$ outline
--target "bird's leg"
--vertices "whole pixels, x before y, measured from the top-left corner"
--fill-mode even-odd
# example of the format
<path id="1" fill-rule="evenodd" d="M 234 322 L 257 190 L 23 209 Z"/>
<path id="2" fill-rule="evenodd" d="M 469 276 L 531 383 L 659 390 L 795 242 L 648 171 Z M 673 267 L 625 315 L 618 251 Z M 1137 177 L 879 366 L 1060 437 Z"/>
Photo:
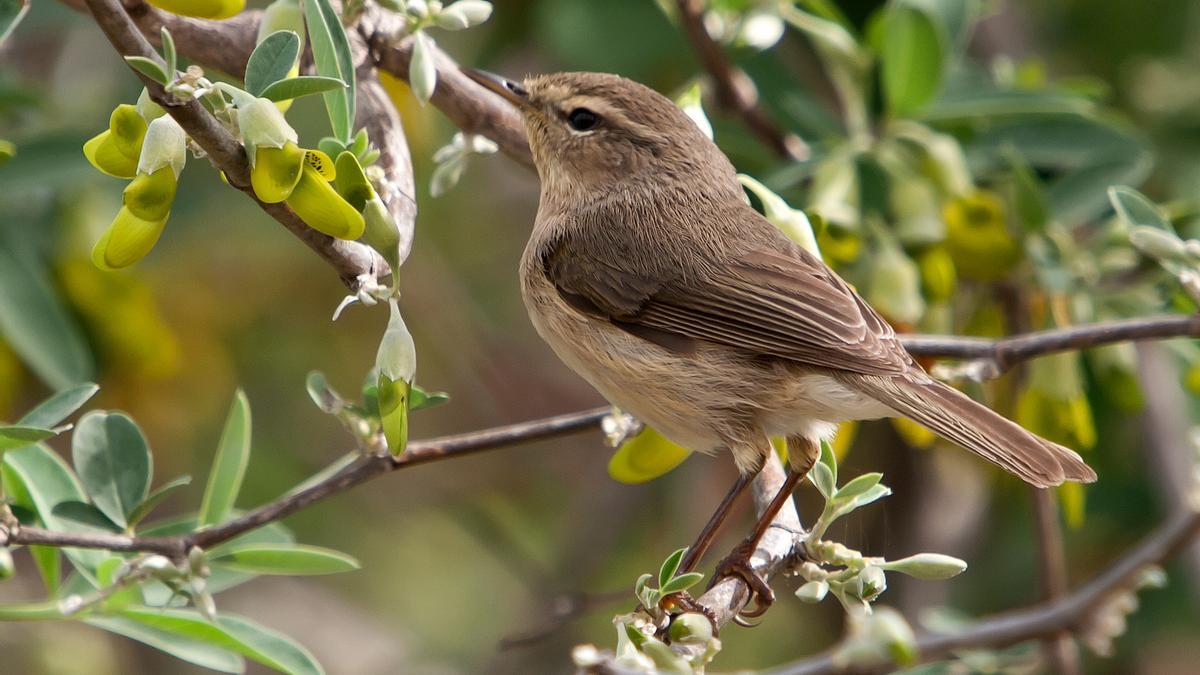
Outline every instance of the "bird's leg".
<path id="1" fill-rule="evenodd" d="M 680 564 L 679 574 L 693 571 L 715 539 L 717 534 L 730 512 L 735 501 L 750 483 L 752 476 L 739 473 L 738 477 L 703 528 L 687 551 Z"/>
<path id="2" fill-rule="evenodd" d="M 730 512 L 735 501 L 750 483 L 753 474 L 746 475 L 739 472 L 738 477 L 694 541 L 688 548 L 686 553 L 680 564 L 677 574 L 682 574 L 693 571 L 711 545 Z M 719 629 L 711 612 L 694 601 L 685 590 L 666 600 L 682 611 L 697 611 L 702 613 L 712 621 L 715 630 Z"/>
<path id="3" fill-rule="evenodd" d="M 726 576 L 735 575 L 741 577 L 751 589 L 751 599 L 757 605 L 753 611 L 739 613 L 734 621 L 744 626 L 751 625 L 745 619 L 758 617 L 765 613 L 774 601 L 774 592 L 763 578 L 752 567 L 752 557 L 759 541 L 771 526 L 776 516 L 791 497 L 796 487 L 806 476 L 821 454 L 819 445 L 804 437 L 789 437 L 787 441 L 790 467 L 782 485 L 759 518 L 752 533 L 719 563 L 711 582 L 710 587 Z"/>

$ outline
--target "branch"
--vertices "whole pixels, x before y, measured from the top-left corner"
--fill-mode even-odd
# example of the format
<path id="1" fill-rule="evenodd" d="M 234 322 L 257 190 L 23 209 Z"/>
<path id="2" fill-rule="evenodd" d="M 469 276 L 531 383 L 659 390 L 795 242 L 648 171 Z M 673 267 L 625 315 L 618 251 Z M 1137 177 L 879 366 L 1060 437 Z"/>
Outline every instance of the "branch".
<path id="1" fill-rule="evenodd" d="M 285 227 L 333 267 L 347 287 L 356 288 L 358 275 L 373 271 L 380 277 L 385 276 L 388 270 L 386 262 L 370 248 L 360 243 L 338 240 L 311 229 L 285 204 L 267 204 L 257 200 L 250 186 L 249 168 L 242 145 L 196 100 L 182 101 L 167 93 L 162 86 L 138 73 L 153 100 L 166 110 L 207 154 L 214 165 L 226 175 L 229 183 L 256 201 L 262 209 Z M 154 60 L 162 65 L 161 59 L 117 0 L 84 0 L 98 25 L 121 56 L 140 56 Z M 200 22 L 190 22 L 194 26 Z"/>
<path id="2" fill-rule="evenodd" d="M 1101 322 L 1060 329 L 1033 332 L 997 339 L 928 335 L 901 335 L 900 339 L 910 354 L 920 357 L 967 359 L 976 361 L 987 378 L 997 376 L 1018 363 L 1052 353 L 1090 348 L 1118 342 L 1185 337 L 1200 337 L 1200 314 L 1182 316 L 1173 315 Z"/>
<path id="3" fill-rule="evenodd" d="M 1140 572 L 1149 566 L 1163 562 L 1177 553 L 1200 532 L 1200 510 L 1182 510 L 1089 582 L 1062 599 L 1044 603 L 1025 609 L 1001 614 L 975 622 L 962 631 L 946 634 L 924 634 L 918 637 L 917 644 L 920 662 L 939 660 L 962 650 L 1002 648 L 1065 631 L 1076 632 L 1087 629 L 1094 613 L 1117 594 L 1133 586 Z M 833 650 L 773 671 L 773 675 L 822 675 L 851 672 L 848 665 L 839 661 Z M 875 672 L 889 672 L 895 668 L 881 666 Z M 864 672 L 861 668 L 852 671 L 858 673 Z"/>
<path id="4" fill-rule="evenodd" d="M 608 406 L 584 411 L 410 443 L 405 453 L 399 456 L 366 456 L 340 472 L 303 490 L 288 495 L 219 525 L 179 536 L 165 537 L 142 537 L 107 534 L 88 534 L 55 532 L 32 526 L 0 524 L 0 546 L 34 544 L 52 546 L 103 549 L 123 552 L 144 551 L 183 559 L 192 547 L 209 548 L 271 522 L 281 519 L 328 497 L 348 490 L 374 477 L 409 467 L 532 441 L 559 437 L 598 427 L 602 419 L 612 411 Z"/>
<path id="5" fill-rule="evenodd" d="M 702 65 L 711 77 L 716 88 L 717 100 L 721 107 L 739 116 L 747 127 L 766 145 L 781 158 L 802 161 L 811 155 L 808 146 L 796 135 L 782 130 L 772 122 L 758 104 L 758 96 L 754 83 L 745 72 L 732 63 L 722 47 L 714 41 L 708 33 L 703 20 L 704 0 L 678 0 L 677 5 L 681 22 L 685 33 Z"/>
<path id="6" fill-rule="evenodd" d="M 482 135 L 497 143 L 503 152 L 524 165 L 532 167 L 533 163 L 520 113 L 504 99 L 464 75 L 456 62 L 438 47 L 433 46 L 432 52 L 436 60 L 437 83 L 430 102 L 463 132 Z M 377 31 L 366 38 L 381 70 L 407 81 L 413 41 L 411 36 L 394 45 L 385 32 Z"/>

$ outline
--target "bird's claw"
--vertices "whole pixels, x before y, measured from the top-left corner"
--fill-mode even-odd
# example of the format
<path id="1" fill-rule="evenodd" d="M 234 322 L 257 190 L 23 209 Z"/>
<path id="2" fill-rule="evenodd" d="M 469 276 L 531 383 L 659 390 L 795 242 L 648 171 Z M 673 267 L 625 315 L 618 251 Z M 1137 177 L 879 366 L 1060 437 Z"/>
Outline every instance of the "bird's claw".
<path id="1" fill-rule="evenodd" d="M 735 615 L 734 622 L 743 627 L 753 627 L 759 624 L 748 620 L 760 617 L 768 610 L 775 600 L 775 594 L 765 580 L 752 568 L 751 561 L 756 542 L 743 541 L 731 554 L 718 563 L 712 582 L 713 586 L 725 577 L 736 576 L 742 579 L 748 586 L 751 593 L 746 605 L 753 603 L 755 608 L 748 610 L 744 608 Z"/>

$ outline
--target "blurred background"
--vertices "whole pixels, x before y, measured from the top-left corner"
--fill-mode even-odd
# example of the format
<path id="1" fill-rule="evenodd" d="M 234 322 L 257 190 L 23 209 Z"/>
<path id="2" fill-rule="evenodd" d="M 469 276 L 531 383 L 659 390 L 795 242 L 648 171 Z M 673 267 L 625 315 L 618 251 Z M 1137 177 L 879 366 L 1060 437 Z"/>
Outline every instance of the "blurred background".
<path id="1" fill-rule="evenodd" d="M 835 179 L 842 124 L 812 44 L 800 32 L 771 24 L 744 30 L 747 2 L 718 2 L 711 27 L 755 81 L 770 115 L 813 145 L 813 159 L 786 162 L 758 143 L 737 121 L 709 106 L 717 140 L 739 168 L 818 217 L 827 257 L 899 325 L 931 332 L 998 334 L 1110 317 L 1195 309 L 1143 264 L 1112 268 L 1106 185 L 1126 182 L 1167 205 L 1181 232 L 1190 232 L 1200 178 L 1200 5 L 1189 0 L 1006 1 L 982 5 L 981 24 L 961 37 L 935 103 L 907 116 L 958 144 L 969 166 L 967 190 L 948 179 L 905 184 L 883 149 L 854 157 L 846 180 Z M 43 280 L 60 307 L 36 318 L 5 316 L 0 337 L 24 329 L 75 345 L 78 371 L 102 385 L 93 406 L 127 411 L 141 424 L 153 447 L 157 475 L 199 477 L 166 511 L 195 507 L 235 387 L 244 387 L 254 412 L 253 453 L 240 507 L 271 500 L 352 447 L 334 419 L 318 412 L 303 390 L 306 372 L 321 369 L 338 389 L 354 391 L 372 364 L 387 312 L 354 306 L 335 324 L 328 317 L 346 291 L 322 262 L 197 160 L 184 173 L 168 228 L 154 252 L 128 272 L 104 273 L 90 265 L 89 249 L 119 208 L 122 183 L 93 172 L 80 151 L 118 103 L 134 101 L 140 88 L 93 24 L 61 5 L 43 0 L 0 52 L 0 136 L 16 144 L 18 154 L 0 169 L 0 256 L 30 265 L 20 278 Z M 694 457 L 658 481 L 628 486 L 608 477 L 609 449 L 597 431 L 404 470 L 289 518 L 298 540 L 344 550 L 363 562 L 360 572 L 318 578 L 264 578 L 218 598 L 219 607 L 251 616 L 307 644 L 331 673 L 565 672 L 575 643 L 613 644 L 612 615 L 632 609 L 632 582 L 697 533 L 735 475 L 728 457 Z M 418 346 L 420 385 L 450 393 L 450 403 L 413 414 L 412 436 L 422 438 L 577 410 L 603 401 L 555 358 L 532 330 L 520 301 L 515 270 L 537 206 L 537 176 L 501 155 L 473 158 L 457 187 L 431 198 L 432 153 L 456 131 L 433 107 L 416 104 L 403 82 L 388 79 L 414 154 L 419 211 L 415 249 L 401 272 L 404 314 Z M 1062 498 L 1070 578 L 1080 583 L 1157 525 L 1177 493 L 1170 476 L 1196 412 L 1195 344 L 1045 359 L 973 392 L 1043 433 L 1080 447 L 1102 480 Z M 947 583 L 894 578 L 884 600 L 915 620 L 992 613 L 1039 600 L 1031 490 L 963 452 L 943 447 L 911 429 L 885 422 L 859 425 L 844 454 L 843 475 L 882 470 L 895 495 L 840 522 L 831 535 L 870 553 L 899 557 L 927 549 L 962 557 L 971 569 Z M 620 72 L 675 97 L 702 72 L 678 26 L 653 0 L 505 0 L 482 28 L 436 38 L 457 61 L 513 76 L 566 69 Z M 1200 550 L 1170 563 L 1168 591 L 1148 591 L 1110 659 L 1085 655 L 1087 673 L 1185 673 L 1200 659 Z M 143 646 L 73 622 L 0 624 L 1 672 L 62 673 L 202 672 Z M 825 648 L 842 633 L 842 611 L 833 603 L 802 605 L 781 578 L 778 602 L 757 630 L 728 628 L 714 671 L 773 666 Z M 14 419 L 52 390 L 44 373 L 0 338 L 0 419 Z M 1032 175 L 1055 229 L 1025 234 L 1012 176 Z M 920 297 L 892 298 L 878 271 L 896 247 L 920 275 Z M 315 97 L 299 100 L 288 115 L 304 141 L 326 134 L 324 111 Z M 21 554 L 17 579 L 0 585 L 0 600 L 36 599 L 42 590 L 28 558 Z M 861 29 L 882 2 L 837 1 L 849 23 Z M 716 550 L 731 548 L 752 520 L 745 504 Z M 1018 111 L 969 107 L 997 90 L 1029 94 L 1000 101 Z M 809 487 L 799 493 L 802 519 L 811 522 L 820 506 Z M 554 611 L 581 601 L 588 611 L 560 620 Z M 983 230 L 954 240 L 955 227 Z"/>

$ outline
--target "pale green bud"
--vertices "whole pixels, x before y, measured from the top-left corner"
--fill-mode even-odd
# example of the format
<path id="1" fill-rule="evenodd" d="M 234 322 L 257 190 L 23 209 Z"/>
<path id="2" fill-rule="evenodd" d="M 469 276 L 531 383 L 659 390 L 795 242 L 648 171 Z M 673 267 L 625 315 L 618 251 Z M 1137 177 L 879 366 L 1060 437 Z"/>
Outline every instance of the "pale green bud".
<path id="1" fill-rule="evenodd" d="M 825 597 L 829 590 L 829 583 L 823 581 L 810 581 L 801 586 L 796 592 L 796 596 L 803 602 L 813 604 L 821 602 Z"/>
<path id="2" fill-rule="evenodd" d="M 413 36 L 414 40 L 409 72 L 409 83 L 416 98 L 423 103 L 429 101 L 435 89 L 437 81 L 436 58 L 432 41 L 423 31 L 417 30 Z"/>
<path id="3" fill-rule="evenodd" d="M 493 10 L 491 3 L 483 0 L 460 0 L 439 11 L 434 18 L 435 24 L 440 28 L 447 30 L 462 30 L 485 22 L 490 16 Z"/>
<path id="4" fill-rule="evenodd" d="M 753 178 L 744 174 L 738 174 L 738 180 L 755 194 L 763 204 L 765 217 L 792 240 L 819 258 L 821 256 L 811 224 L 804 212 L 793 208 L 783 199 L 764 185 Z"/>
<path id="5" fill-rule="evenodd" d="M 926 580 L 945 580 L 958 575 L 967 568 L 967 562 L 951 556 L 934 553 L 922 553 L 882 564 L 882 569 L 898 572 L 916 578 Z"/>
<path id="6" fill-rule="evenodd" d="M 165 110 L 151 99 L 147 89 L 143 88 L 136 102 L 136 107 L 139 114 L 148 122 L 153 120 L 166 114 Z"/>

